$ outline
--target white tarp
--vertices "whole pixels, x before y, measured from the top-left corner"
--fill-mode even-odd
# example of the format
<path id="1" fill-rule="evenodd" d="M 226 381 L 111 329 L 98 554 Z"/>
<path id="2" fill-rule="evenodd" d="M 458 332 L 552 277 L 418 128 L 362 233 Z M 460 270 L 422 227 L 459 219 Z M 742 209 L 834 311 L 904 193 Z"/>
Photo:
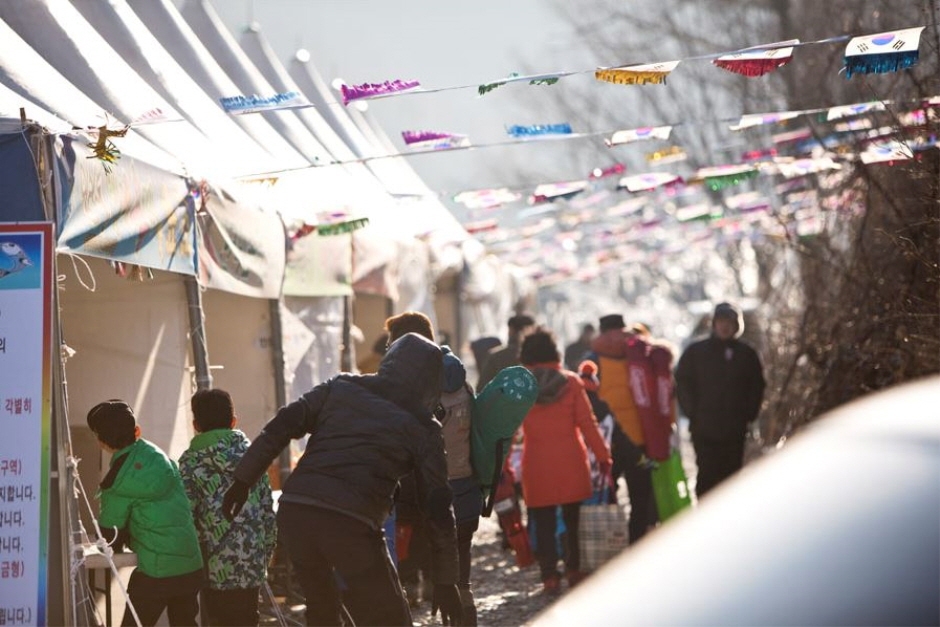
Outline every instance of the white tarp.
<path id="1" fill-rule="evenodd" d="M 101 117 L 107 111 L 117 118 L 112 124 L 126 124 L 155 109 L 171 115 L 176 109 L 148 85 L 83 17 L 69 2 L 49 0 L 31 0 L 30 2 L 0 3 L 0 17 L 24 39 L 29 45 L 101 108 L 97 112 Z M 138 132 L 160 147 L 184 161 L 190 173 L 201 178 L 222 179 L 258 171 L 258 165 L 251 162 L 255 156 L 221 150 L 212 144 L 204 134 L 187 121 L 137 126 Z M 99 126 L 102 120 L 94 118 L 80 122 L 82 126 Z"/>
<path id="2" fill-rule="evenodd" d="M 240 90 L 215 60 L 197 35 L 184 20 L 170 0 L 129 0 L 128 3 L 148 28 L 180 65 L 206 93 L 212 99 L 218 103 L 221 98 L 237 95 Z M 242 115 L 234 117 L 234 121 L 270 153 L 276 155 L 286 169 L 306 166 L 310 163 L 285 140 L 261 115 Z"/>

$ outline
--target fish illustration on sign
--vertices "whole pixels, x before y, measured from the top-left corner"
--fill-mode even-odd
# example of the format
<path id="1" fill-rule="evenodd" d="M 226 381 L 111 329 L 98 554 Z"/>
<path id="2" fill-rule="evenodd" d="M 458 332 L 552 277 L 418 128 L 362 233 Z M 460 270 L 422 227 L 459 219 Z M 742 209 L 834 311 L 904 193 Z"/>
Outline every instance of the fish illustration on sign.
<path id="1" fill-rule="evenodd" d="M 13 242 L 0 242 L 0 266 L 7 266 L 5 267 L 0 267 L 0 278 L 20 271 L 29 266 L 33 265 L 31 261 L 21 246 Z M 6 265 L 12 261 L 12 267 Z"/>

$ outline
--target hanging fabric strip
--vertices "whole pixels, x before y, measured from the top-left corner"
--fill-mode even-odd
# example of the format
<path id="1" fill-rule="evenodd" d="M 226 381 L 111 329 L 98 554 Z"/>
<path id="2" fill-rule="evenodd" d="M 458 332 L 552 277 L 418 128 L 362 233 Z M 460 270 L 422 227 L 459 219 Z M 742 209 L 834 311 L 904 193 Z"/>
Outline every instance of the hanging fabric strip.
<path id="1" fill-rule="evenodd" d="M 713 60 L 713 64 L 728 71 L 749 77 L 760 77 L 781 67 L 792 60 L 793 44 L 798 44 L 800 40 L 791 40 L 762 46 L 745 49 Z"/>
<path id="2" fill-rule="evenodd" d="M 225 112 L 234 115 L 238 115 L 278 110 L 305 108 L 313 106 L 305 96 L 295 91 L 278 93 L 265 97 L 254 95 L 245 96 L 241 95 L 220 98 L 219 100 Z"/>
<path id="3" fill-rule="evenodd" d="M 451 136 L 409 143 L 409 147 L 416 151 L 423 151 L 446 150 L 458 148 L 467 148 L 472 145 L 467 136 L 461 135 L 451 135 Z"/>
<path id="4" fill-rule="evenodd" d="M 748 165 L 735 165 L 731 166 L 721 166 L 702 168 L 695 173 L 693 180 L 703 182 L 711 191 L 717 191 L 740 183 L 755 177 L 758 175 L 758 171 L 755 167 Z"/>
<path id="5" fill-rule="evenodd" d="M 623 85 L 664 84 L 667 76 L 679 65 L 680 61 L 672 61 L 650 64 L 636 65 L 624 67 L 599 69 L 595 71 L 595 77 L 598 80 Z"/>
<path id="6" fill-rule="evenodd" d="M 462 192 L 454 196 L 453 200 L 462 204 L 469 209 L 490 209 L 519 200 L 521 195 L 506 188 L 474 190 Z"/>
<path id="7" fill-rule="evenodd" d="M 535 125 L 526 126 L 514 125 L 507 128 L 507 132 L 510 136 L 518 138 L 532 137 L 546 135 L 567 135 L 573 133 L 570 124 L 566 123 L 561 123 L 557 124 Z"/>
<path id="8" fill-rule="evenodd" d="M 613 165 L 603 168 L 595 168 L 589 175 L 589 179 L 598 179 L 618 174 L 622 174 L 626 171 L 626 167 L 622 163 L 617 163 Z"/>
<path id="9" fill-rule="evenodd" d="M 323 224 L 317 225 L 317 233 L 321 236 L 330 236 L 353 232 L 366 226 L 370 223 L 368 218 L 360 218 L 352 220 L 331 224 Z"/>
<path id="10" fill-rule="evenodd" d="M 786 112 L 779 112 L 759 114 L 750 114 L 742 116 L 737 123 L 729 126 L 729 130 L 736 131 L 742 130 L 748 128 L 769 124 L 774 124 L 789 120 L 803 115 L 807 111 L 790 111 Z"/>
<path id="11" fill-rule="evenodd" d="M 529 85 L 553 85 L 557 83 L 561 77 L 571 74 L 568 73 L 529 75 L 524 76 L 514 72 L 505 79 L 501 79 L 490 83 L 482 84 L 477 87 L 478 94 L 482 96 L 497 88 L 509 83 L 514 82 L 527 81 Z"/>
<path id="12" fill-rule="evenodd" d="M 535 189 L 530 200 L 530 204 L 535 204 L 541 202 L 553 201 L 559 199 L 568 199 L 582 192 L 588 185 L 587 181 L 572 181 L 568 182 L 551 183 L 538 185 Z"/>
<path id="13" fill-rule="evenodd" d="M 135 127 L 144 125 L 171 122 L 183 121 L 183 117 L 179 113 L 174 110 L 165 110 L 159 107 L 155 107 L 133 118 L 130 126 Z"/>
<path id="14" fill-rule="evenodd" d="M 465 135 L 444 132 L 426 131 L 403 131 L 402 136 L 405 144 L 415 149 L 427 149 L 431 150 L 440 149 L 446 149 L 458 147 L 466 147 L 470 145 L 469 138 Z"/>
<path id="15" fill-rule="evenodd" d="M 375 84 L 365 83 L 363 84 L 350 86 L 345 84 L 341 86 L 341 90 L 344 106 L 354 100 L 373 98 L 415 89 L 420 86 L 420 82 L 416 80 L 396 80 Z"/>
<path id="16" fill-rule="evenodd" d="M 924 26 L 852 38 L 846 46 L 844 62 L 845 78 L 850 78 L 855 74 L 884 73 L 895 72 L 915 65 L 918 61 L 919 40 Z"/>
<path id="17" fill-rule="evenodd" d="M 605 139 L 605 144 L 609 147 L 640 141 L 654 139 L 669 140 L 673 126 L 660 126 L 658 127 L 644 127 L 633 129 L 623 130 L 615 132 L 609 139 Z"/>
<path id="18" fill-rule="evenodd" d="M 661 187 L 671 187 L 683 183 L 682 178 L 675 174 L 659 172 L 624 177 L 619 181 L 618 186 L 625 189 L 630 192 L 638 192 L 649 191 Z"/>
<path id="19" fill-rule="evenodd" d="M 647 162 L 662 165 L 687 160 L 687 153 L 679 146 L 671 146 L 661 150 L 648 153 L 644 156 Z"/>
<path id="20" fill-rule="evenodd" d="M 827 110 L 827 121 L 832 121 L 875 111 L 884 111 L 886 108 L 886 102 L 876 101 L 875 102 L 861 103 L 833 107 Z"/>
<path id="21" fill-rule="evenodd" d="M 871 145 L 858 155 L 863 164 L 890 163 L 896 161 L 910 160 L 913 156 L 910 146 L 895 140 L 884 143 Z"/>
<path id="22" fill-rule="evenodd" d="M 723 213 L 720 207 L 714 206 L 707 202 L 680 207 L 675 210 L 675 218 L 680 222 L 688 222 L 696 220 L 708 220 L 721 217 Z"/>

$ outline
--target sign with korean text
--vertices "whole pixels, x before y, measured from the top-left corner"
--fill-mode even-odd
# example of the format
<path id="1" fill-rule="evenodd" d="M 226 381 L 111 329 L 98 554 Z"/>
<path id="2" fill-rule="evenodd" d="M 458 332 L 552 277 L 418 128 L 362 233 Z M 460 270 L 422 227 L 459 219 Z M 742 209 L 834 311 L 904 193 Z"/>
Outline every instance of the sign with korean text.
<path id="1" fill-rule="evenodd" d="M 46 625 L 49 513 L 49 485 L 51 420 L 52 330 L 53 251 L 54 237 L 51 223 L 0 223 L 0 374 L 0 494 L 0 625 Z"/>

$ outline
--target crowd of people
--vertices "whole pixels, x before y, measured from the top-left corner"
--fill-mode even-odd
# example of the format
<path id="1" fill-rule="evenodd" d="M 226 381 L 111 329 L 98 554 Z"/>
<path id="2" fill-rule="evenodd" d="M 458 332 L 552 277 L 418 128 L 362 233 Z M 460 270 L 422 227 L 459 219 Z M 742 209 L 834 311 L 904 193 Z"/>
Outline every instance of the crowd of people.
<path id="1" fill-rule="evenodd" d="M 447 625 L 476 625 L 476 611 L 471 586 L 470 548 L 483 509 L 483 486 L 474 471 L 471 452 L 474 400 L 503 369 L 521 364 L 534 378 L 538 392 L 514 440 L 521 451 L 518 498 L 525 504 L 544 592 L 553 596 L 583 580 L 579 531 L 581 503 L 598 496 L 594 476 L 609 477 L 602 499 L 617 502 L 616 482 L 623 476 L 630 505 L 629 542 L 634 544 L 660 522 L 651 476 L 664 432 L 652 429 L 648 410 L 656 397 L 687 415 L 699 471 L 696 489 L 699 498 L 742 466 L 745 431 L 760 411 L 764 382 L 758 353 L 738 338 L 743 328 L 742 312 L 725 302 L 715 308 L 710 336 L 687 347 L 665 387 L 645 387 L 642 357 L 656 347 L 670 354 L 642 323 L 627 324 L 621 313 L 600 317 L 598 330 L 586 323 L 577 341 L 561 350 L 554 335 L 525 313 L 510 317 L 506 345 L 490 340 L 473 343 L 479 377 L 475 391 L 467 381 L 467 368 L 448 346 L 436 344 L 430 318 L 416 311 L 389 317 L 371 363 L 361 363 L 364 374 L 343 373 L 320 384 L 279 410 L 252 442 L 239 429 L 231 395 L 220 389 L 200 390 L 191 399 L 195 437 L 177 464 L 142 435 L 132 408 L 122 400 L 107 400 L 88 411 L 87 423 L 111 458 L 110 469 L 100 485 L 100 526 L 109 543 L 129 546 L 139 557 L 128 587 L 129 602 L 122 625 L 153 625 L 165 610 L 171 625 L 196 625 L 200 599 L 209 625 L 250 625 L 259 623 L 258 599 L 276 544 L 282 546 L 305 598 L 307 625 L 412 625 L 412 610 L 422 596 Z M 266 471 L 291 440 L 308 437 L 304 453 L 283 485 L 276 509 Z"/>

